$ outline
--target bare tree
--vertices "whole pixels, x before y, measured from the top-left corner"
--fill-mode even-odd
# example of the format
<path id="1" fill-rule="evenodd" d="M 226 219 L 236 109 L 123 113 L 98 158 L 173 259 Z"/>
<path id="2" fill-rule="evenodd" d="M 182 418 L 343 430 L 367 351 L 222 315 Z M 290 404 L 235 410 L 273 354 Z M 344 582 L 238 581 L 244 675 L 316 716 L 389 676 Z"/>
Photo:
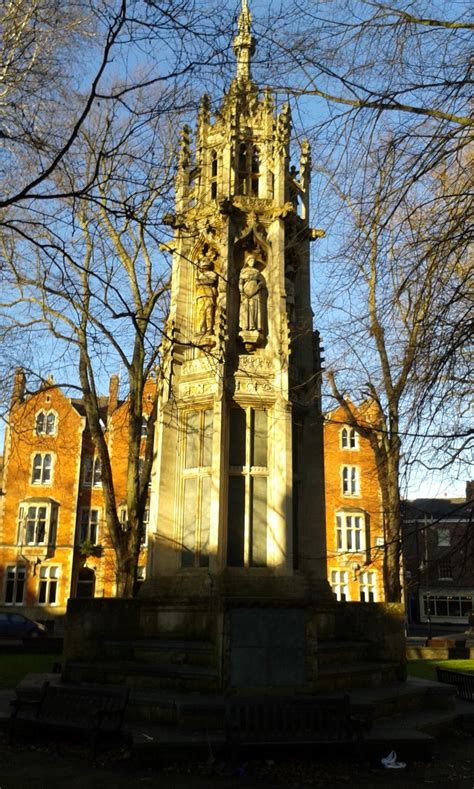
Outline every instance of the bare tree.
<path id="1" fill-rule="evenodd" d="M 467 373 L 463 358 L 469 322 L 467 244 L 454 244 L 450 228 L 444 227 L 445 213 L 440 220 L 436 209 L 446 184 L 433 183 L 432 189 L 437 198 L 431 209 L 406 200 L 393 209 L 392 172 L 385 170 L 386 158 L 382 165 L 374 161 L 372 188 L 363 194 L 349 196 L 339 190 L 339 196 L 348 211 L 347 222 L 352 222 L 352 234 L 338 250 L 331 278 L 332 296 L 323 303 L 331 317 L 325 334 L 332 343 L 332 360 L 328 376 L 332 393 L 343 409 L 348 423 L 369 440 L 376 460 L 383 505 L 385 536 L 384 581 L 386 598 L 393 602 L 401 598 L 400 570 L 401 530 L 400 501 L 400 480 L 404 453 L 423 458 L 431 443 L 429 414 L 439 406 L 434 394 L 447 402 L 453 390 L 446 361 Z M 351 402 L 362 397 L 369 398 L 373 405 L 369 416 L 352 408 Z M 463 445 L 468 436 L 462 432 L 452 437 L 451 447 Z"/>
<path id="2" fill-rule="evenodd" d="M 278 28 L 264 28 L 273 56 L 269 71 L 277 88 L 295 97 L 304 96 L 304 110 L 313 123 L 317 224 L 327 229 L 328 283 L 324 294 L 319 286 L 319 324 L 326 337 L 332 394 L 344 408 L 348 421 L 370 440 L 377 460 L 386 524 L 385 588 L 388 600 L 400 599 L 400 487 L 403 475 L 412 469 L 444 467 L 461 458 L 468 440 L 462 404 L 473 368 L 468 346 L 473 323 L 467 298 L 469 282 L 468 245 L 472 238 L 472 172 L 469 152 L 473 123 L 470 107 L 472 88 L 471 36 L 474 25 L 465 4 L 442 1 L 436 5 L 420 0 L 410 4 L 372 0 L 321 0 L 308 6 L 295 0 Z M 370 397 L 376 416 L 374 425 L 356 421 L 349 402 Z M 317 106 L 309 103 L 308 96 L 318 100 Z"/>
<path id="3" fill-rule="evenodd" d="M 66 198 L 56 202 L 55 224 L 41 230 L 33 241 L 29 236 L 3 239 L 4 275 L 4 294 L 12 296 L 2 304 L 3 324 L 15 331 L 42 327 L 41 335 L 46 345 L 56 342 L 78 371 L 78 388 L 85 410 L 89 429 L 101 463 L 106 523 L 116 556 L 117 590 L 122 597 L 132 594 L 143 529 L 143 519 L 153 458 L 153 429 L 156 416 L 156 396 L 148 422 L 145 456 L 142 464 L 140 458 L 144 386 L 157 369 L 167 299 L 168 270 L 159 247 L 160 237 L 156 231 L 166 207 L 173 179 L 173 141 L 169 142 L 166 132 L 161 140 L 158 128 L 139 139 L 130 120 L 115 128 L 106 112 L 81 129 L 80 137 L 83 153 L 79 175 L 69 170 L 66 178 L 74 191 L 79 178 L 88 179 L 91 171 L 98 173 L 93 197 L 76 201 Z M 125 371 L 125 394 L 128 404 L 127 528 L 119 520 L 109 448 L 99 393 L 104 373 L 119 366 Z M 58 171 L 56 175 L 58 189 L 64 175 Z M 124 139 L 135 141 L 125 146 Z"/>
<path id="4" fill-rule="evenodd" d="M 204 78 L 207 67 L 222 58 L 220 30 L 228 25 L 228 15 L 220 6 L 185 0 L 177 4 L 139 3 L 118 0 L 70 4 L 61 0 L 9 0 L 1 20 L 2 52 L 1 133 L 5 142 L 3 188 L 0 198 L 2 305 L 2 338 L 9 344 L 11 366 L 24 365 L 41 377 L 57 366 L 45 359 L 60 358 L 66 386 L 73 382 L 84 403 L 89 427 L 101 461 L 107 523 L 117 558 L 117 586 L 119 594 L 131 594 L 139 547 L 152 458 L 154 408 L 149 426 L 144 467 L 139 468 L 143 386 L 159 362 L 159 351 L 166 308 L 167 274 L 159 244 L 170 239 L 161 218 L 173 189 L 173 158 L 161 135 L 165 127 L 174 125 L 178 116 L 195 105 L 195 83 Z M 129 454 L 127 496 L 128 528 L 124 530 L 119 522 L 106 436 L 101 421 L 99 390 L 106 376 L 119 365 L 124 369 L 127 382 Z M 31 342 L 30 364 L 26 358 L 26 337 Z M 14 353 L 13 338 L 20 340 L 19 354 Z"/>
<path id="5" fill-rule="evenodd" d="M 204 73 L 207 66 L 221 58 L 220 27 L 226 27 L 226 16 L 218 6 L 201 5 L 193 0 L 186 0 L 165 8 L 151 0 L 144 4 L 120 0 L 102 0 L 96 4 L 81 0 L 72 6 L 65 0 L 8 0 L 0 24 L 3 48 L 0 63 L 2 85 L 0 89 L 1 135 L 5 143 L 3 159 L 4 184 L 0 199 L 0 211 L 17 206 L 34 212 L 37 207 L 58 197 L 85 194 L 94 186 L 98 171 L 89 171 L 89 179 L 73 186 L 64 182 L 60 191 L 54 177 L 57 170 L 65 172 L 76 163 L 81 154 L 80 132 L 92 112 L 107 103 L 124 116 L 137 113 L 137 98 L 158 85 L 173 86 L 174 99 L 197 68 Z M 149 103 L 139 109 L 142 123 L 156 119 L 163 108 Z"/>

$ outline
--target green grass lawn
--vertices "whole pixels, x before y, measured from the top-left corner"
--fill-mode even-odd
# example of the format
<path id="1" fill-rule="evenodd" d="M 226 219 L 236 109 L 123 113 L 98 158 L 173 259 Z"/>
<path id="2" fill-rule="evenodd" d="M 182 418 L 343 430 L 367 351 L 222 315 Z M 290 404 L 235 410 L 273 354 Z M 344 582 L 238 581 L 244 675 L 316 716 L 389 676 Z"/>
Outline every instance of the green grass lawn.
<path id="1" fill-rule="evenodd" d="M 14 688 L 25 675 L 32 672 L 51 672 L 54 663 L 61 662 L 63 657 L 59 654 L 44 654 L 40 653 L 30 654 L 6 654 L 0 655 L 0 688 Z"/>
<path id="2" fill-rule="evenodd" d="M 461 660 L 451 659 L 453 660 L 437 660 L 412 660 L 407 662 L 407 671 L 410 676 L 418 677 L 429 680 L 436 681 L 436 666 L 456 671 L 474 673 L 474 660 L 465 659 Z"/>

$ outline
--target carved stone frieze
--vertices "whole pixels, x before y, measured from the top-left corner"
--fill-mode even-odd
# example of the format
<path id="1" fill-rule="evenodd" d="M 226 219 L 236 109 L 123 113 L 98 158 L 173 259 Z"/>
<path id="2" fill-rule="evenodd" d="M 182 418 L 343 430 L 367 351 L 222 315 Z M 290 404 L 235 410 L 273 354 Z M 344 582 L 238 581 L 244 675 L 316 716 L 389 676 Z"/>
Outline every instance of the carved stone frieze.
<path id="1" fill-rule="evenodd" d="M 180 383 L 179 388 L 179 397 L 184 400 L 191 398 L 197 398 L 215 395 L 217 392 L 217 383 L 210 381 L 199 381 L 201 382 Z"/>
<path id="2" fill-rule="evenodd" d="M 238 372 L 242 372 L 261 375 L 269 375 L 273 373 L 273 359 L 259 355 L 247 356 L 249 355 L 239 355 Z"/>
<path id="3" fill-rule="evenodd" d="M 250 393 L 269 393 L 273 391 L 273 386 L 267 381 L 260 381 L 244 379 L 237 378 L 235 382 L 235 391 L 245 392 Z"/>
<path id="4" fill-rule="evenodd" d="M 274 387 L 269 380 L 243 378 L 239 377 L 229 377 L 226 381 L 226 390 L 232 395 L 239 394 L 243 396 L 248 395 L 258 395 L 259 397 L 272 395 L 275 392 Z"/>
<path id="5" fill-rule="evenodd" d="M 210 372 L 215 372 L 217 361 L 214 357 L 207 355 L 202 357 L 186 361 L 181 365 L 181 376 L 209 375 Z"/>
<path id="6" fill-rule="evenodd" d="M 273 205 L 273 200 L 268 198 L 259 198 L 240 195 L 236 195 L 233 199 L 233 204 L 238 208 L 246 212 L 259 213 L 269 211 Z"/>

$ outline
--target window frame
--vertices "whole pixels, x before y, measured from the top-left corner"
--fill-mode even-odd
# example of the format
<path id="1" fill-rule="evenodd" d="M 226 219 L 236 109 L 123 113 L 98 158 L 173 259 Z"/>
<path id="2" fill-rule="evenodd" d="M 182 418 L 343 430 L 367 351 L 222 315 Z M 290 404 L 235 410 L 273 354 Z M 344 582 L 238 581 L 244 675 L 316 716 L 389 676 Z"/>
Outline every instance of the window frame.
<path id="1" fill-rule="evenodd" d="M 420 591 L 420 609 L 421 621 L 427 621 L 431 618 L 447 621 L 451 620 L 460 621 L 464 618 L 467 623 L 469 615 L 474 609 L 474 595 L 468 590 L 463 590 L 455 589 L 443 592 L 437 590 L 432 592 L 426 591 Z M 460 613 L 455 613 L 452 609 L 455 604 Z M 438 604 L 443 610 L 438 611 Z"/>
<path id="2" fill-rule="evenodd" d="M 377 602 L 377 574 L 375 570 L 365 570 L 360 573 L 359 578 L 360 602 Z M 365 598 L 362 596 L 365 595 Z"/>
<path id="3" fill-rule="evenodd" d="M 359 438 L 357 431 L 352 427 L 348 426 L 344 426 L 340 432 L 340 445 L 341 449 L 348 450 L 357 450 L 359 447 L 358 437 Z"/>
<path id="4" fill-rule="evenodd" d="M 443 526 L 437 526 L 437 547 L 451 547 L 451 531 L 449 527 Z"/>
<path id="5" fill-rule="evenodd" d="M 98 455 L 86 455 L 83 460 L 82 469 L 82 486 L 88 488 L 98 488 L 102 487 L 101 470 L 101 462 Z"/>
<path id="6" fill-rule="evenodd" d="M 76 575 L 75 584 L 75 593 L 74 597 L 77 599 L 92 599 L 95 597 L 96 581 L 96 572 L 94 568 L 84 566 L 79 568 Z M 83 588 L 88 587 L 92 587 L 93 595 L 78 594 L 78 590 L 82 587 Z M 92 575 L 89 575 L 90 580 L 88 581 L 80 578 L 81 573 L 83 573 L 86 572 Z"/>
<path id="7" fill-rule="evenodd" d="M 208 404 L 200 408 L 183 409 L 181 417 L 184 440 L 182 446 L 182 465 L 180 507 L 179 519 L 180 523 L 181 557 L 180 563 L 182 569 L 209 568 L 209 538 L 211 526 L 211 504 L 212 476 L 214 408 Z M 186 501 L 195 496 L 196 516 L 188 520 Z M 206 496 L 210 496 L 206 503 L 210 511 L 205 510 Z"/>
<path id="8" fill-rule="evenodd" d="M 238 146 L 237 152 L 236 169 L 236 196 L 260 197 L 260 178 L 262 173 L 261 166 L 260 146 L 252 140 L 241 140 Z"/>
<path id="9" fill-rule="evenodd" d="M 350 600 L 349 572 L 346 570 L 336 569 L 332 569 L 330 572 L 329 582 L 332 590 L 339 602 L 346 602 Z"/>
<path id="10" fill-rule="evenodd" d="M 46 606 L 59 606 L 59 601 L 58 597 L 60 577 L 60 565 L 41 565 L 39 571 L 39 575 L 37 597 L 37 605 Z M 42 601 L 43 594 L 44 590 L 44 598 Z"/>
<path id="11" fill-rule="evenodd" d="M 210 156 L 209 176 L 210 190 L 210 199 L 213 200 L 217 199 L 218 195 L 218 186 L 219 164 L 219 160 L 218 153 L 216 149 L 212 149 Z"/>
<path id="12" fill-rule="evenodd" d="M 232 543 L 230 530 L 227 536 L 227 566 L 260 567 L 268 567 L 268 516 L 271 493 L 269 482 L 271 462 L 271 427 L 272 413 L 270 407 L 262 403 L 258 408 L 249 404 L 236 404 L 229 409 L 229 469 L 228 512 L 232 504 L 231 497 L 235 495 L 235 501 L 240 498 L 242 523 L 241 536 L 242 544 L 237 551 L 237 543 Z M 232 434 L 232 412 L 240 412 L 243 416 L 245 434 L 241 443 L 237 447 L 237 454 L 241 453 L 242 464 L 231 463 L 238 458 L 231 456 Z M 265 537 L 255 525 L 259 520 L 259 501 L 264 501 L 265 513 L 263 520 L 266 525 Z M 261 414 L 265 414 L 265 439 L 262 443 L 262 433 L 258 423 Z M 230 485 L 237 479 L 242 479 L 241 492 L 235 482 L 233 493 Z M 265 479 L 265 495 L 263 498 L 261 484 Z M 241 554 L 241 559 L 237 562 L 237 552 Z M 228 517 L 228 530 L 232 526 Z M 234 421 L 234 431 L 238 422 Z M 257 456 L 263 452 L 264 458 Z M 264 463 L 255 461 L 265 459 Z M 229 554 L 235 552 L 234 558 Z"/>
<path id="13" fill-rule="evenodd" d="M 86 542 L 94 546 L 101 544 L 99 538 L 101 518 L 101 508 L 93 506 L 91 507 L 81 507 L 77 527 L 77 533 L 76 544 L 79 546 Z M 95 530 L 95 540 L 91 539 L 91 530 L 94 526 Z M 96 518 L 94 521 L 91 514 L 96 513 Z M 85 522 L 85 516 L 87 513 L 87 525 Z M 85 532 L 87 536 L 83 536 Z"/>
<path id="14" fill-rule="evenodd" d="M 349 465 L 345 464 L 341 466 L 341 492 L 344 497 L 357 497 L 361 495 L 360 492 L 361 487 L 360 480 L 360 470 L 358 465 Z"/>
<path id="15" fill-rule="evenodd" d="M 453 573 L 452 566 L 451 557 L 443 557 L 438 560 L 437 564 L 438 576 L 438 580 L 443 581 L 453 581 Z"/>
<path id="16" fill-rule="evenodd" d="M 336 549 L 338 553 L 362 554 L 366 552 L 366 520 L 365 513 L 360 511 L 355 511 L 337 510 L 335 514 L 336 516 Z M 355 524 L 355 519 L 360 519 L 360 525 Z M 347 522 L 350 518 L 350 523 Z M 354 525 L 351 521 L 354 520 Z"/>
<path id="17" fill-rule="evenodd" d="M 46 409 L 42 408 L 35 414 L 35 423 L 34 434 L 37 436 L 47 436 L 49 437 L 57 435 L 57 431 L 58 413 L 53 409 Z M 39 424 L 41 419 L 41 425 Z M 52 419 L 52 425 L 50 424 Z"/>
<path id="18" fill-rule="evenodd" d="M 38 499 L 32 498 L 20 502 L 18 509 L 17 524 L 17 544 L 26 547 L 50 547 L 55 545 L 56 539 L 58 515 L 59 508 L 56 501 L 49 499 Z M 40 523 L 43 523 L 43 539 L 38 539 L 40 527 Z M 39 514 L 39 510 L 45 510 L 44 516 L 40 521 Z M 34 535 L 34 539 L 28 539 L 31 530 Z M 34 519 L 29 512 L 34 509 L 35 510 Z"/>
<path id="19" fill-rule="evenodd" d="M 49 486 L 53 484 L 54 458 L 54 453 L 48 452 L 36 452 L 32 454 L 31 461 L 31 469 L 30 484 L 36 486 Z M 37 463 L 37 458 L 41 459 L 39 463 Z"/>
<path id="20" fill-rule="evenodd" d="M 25 605 L 25 594 L 27 583 L 27 564 L 16 563 L 18 564 L 7 564 L 5 567 L 3 598 L 4 602 L 3 605 L 11 607 L 19 606 L 20 607 Z M 7 593 L 10 583 L 12 591 L 11 600 L 7 602 Z M 21 582 L 21 600 L 18 599 L 18 586 Z M 18 571 L 23 571 L 23 577 L 18 579 Z M 9 578 L 9 574 L 12 570 L 14 578 Z"/>

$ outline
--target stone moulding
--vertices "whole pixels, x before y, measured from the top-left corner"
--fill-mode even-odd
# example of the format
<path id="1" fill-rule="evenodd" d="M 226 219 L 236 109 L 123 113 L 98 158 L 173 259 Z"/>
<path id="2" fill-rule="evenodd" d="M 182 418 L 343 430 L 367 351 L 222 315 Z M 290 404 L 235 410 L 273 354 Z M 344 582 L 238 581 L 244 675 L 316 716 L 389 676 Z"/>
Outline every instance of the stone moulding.
<path id="1" fill-rule="evenodd" d="M 273 359 L 268 358 L 256 355 L 257 356 L 252 356 L 240 355 L 238 363 L 238 372 L 242 371 L 255 374 L 256 372 L 260 375 L 264 374 L 268 375 L 273 373 L 274 371 Z"/>
<path id="2" fill-rule="evenodd" d="M 217 393 L 217 387 L 216 383 L 209 381 L 199 381 L 201 382 L 189 383 L 181 383 L 179 386 L 179 397 L 185 400 L 189 398 L 206 397 Z"/>
<path id="3" fill-rule="evenodd" d="M 205 357 L 190 360 L 183 363 L 181 369 L 181 377 L 198 375 L 202 376 L 204 374 L 214 373 L 219 361 L 211 356 L 203 356 Z"/>

